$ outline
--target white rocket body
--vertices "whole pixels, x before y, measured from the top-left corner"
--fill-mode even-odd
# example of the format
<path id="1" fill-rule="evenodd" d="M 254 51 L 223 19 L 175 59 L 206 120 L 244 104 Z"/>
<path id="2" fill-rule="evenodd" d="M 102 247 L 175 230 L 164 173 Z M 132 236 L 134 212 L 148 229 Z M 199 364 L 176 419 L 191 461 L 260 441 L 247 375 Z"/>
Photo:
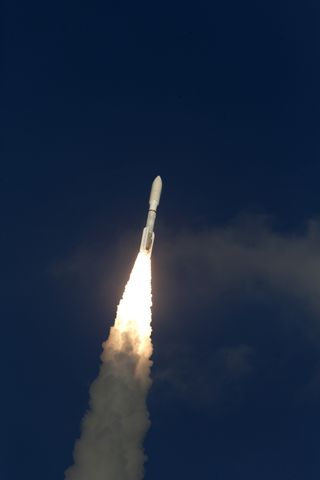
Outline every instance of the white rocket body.
<path id="1" fill-rule="evenodd" d="M 156 213 L 158 205 L 159 205 L 162 188 L 162 181 L 160 176 L 157 176 L 153 181 L 150 195 L 149 204 L 149 208 L 146 225 L 143 230 L 140 248 L 140 251 L 151 255 L 154 241 L 154 226 L 156 217 Z"/>

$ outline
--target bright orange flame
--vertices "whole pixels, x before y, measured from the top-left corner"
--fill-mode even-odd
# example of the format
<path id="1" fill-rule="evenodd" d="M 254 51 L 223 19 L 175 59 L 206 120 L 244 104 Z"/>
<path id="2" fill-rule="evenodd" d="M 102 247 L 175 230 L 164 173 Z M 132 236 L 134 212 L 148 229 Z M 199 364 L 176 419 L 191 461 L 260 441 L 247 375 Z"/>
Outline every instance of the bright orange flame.
<path id="1" fill-rule="evenodd" d="M 136 260 L 122 298 L 118 306 L 116 318 L 114 326 L 110 335 L 109 342 L 111 341 L 113 348 L 120 351 L 128 347 L 128 340 L 133 350 L 133 351 L 142 357 L 149 358 L 152 352 L 151 339 L 151 308 L 152 304 L 151 283 L 151 263 L 150 256 L 140 252 Z"/>

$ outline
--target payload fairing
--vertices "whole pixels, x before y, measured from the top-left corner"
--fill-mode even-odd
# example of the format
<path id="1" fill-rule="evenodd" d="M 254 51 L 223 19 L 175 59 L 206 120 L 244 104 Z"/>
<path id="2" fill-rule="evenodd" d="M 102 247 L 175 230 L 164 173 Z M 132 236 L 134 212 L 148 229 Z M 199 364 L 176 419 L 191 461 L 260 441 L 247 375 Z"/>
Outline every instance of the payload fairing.
<path id="1" fill-rule="evenodd" d="M 157 176 L 153 181 L 150 195 L 149 204 L 149 208 L 146 225 L 143 230 L 140 248 L 140 252 L 143 252 L 151 256 L 154 240 L 154 226 L 156 217 L 156 213 L 158 205 L 159 205 L 162 188 L 162 181 L 160 176 Z"/>

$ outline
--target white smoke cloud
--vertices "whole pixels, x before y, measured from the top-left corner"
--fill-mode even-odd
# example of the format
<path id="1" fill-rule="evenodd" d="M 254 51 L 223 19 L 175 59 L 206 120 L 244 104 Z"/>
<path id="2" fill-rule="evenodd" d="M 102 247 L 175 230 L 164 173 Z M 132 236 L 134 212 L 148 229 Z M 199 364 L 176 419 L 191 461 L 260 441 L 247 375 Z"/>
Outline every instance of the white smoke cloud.
<path id="1" fill-rule="evenodd" d="M 320 310 L 320 220 L 314 219 L 306 222 L 305 227 L 296 232 L 284 233 L 275 230 L 270 219 L 258 216 L 248 217 L 243 216 L 224 226 L 173 233 L 166 231 L 158 233 L 156 258 L 157 270 L 156 281 L 160 288 L 157 297 L 157 302 L 161 306 L 161 310 L 180 311 L 182 307 L 188 310 L 205 304 L 212 303 L 212 299 L 219 299 L 226 293 L 239 286 L 248 290 L 262 290 L 268 286 L 293 295 L 304 300 L 309 308 L 317 312 Z M 80 247 L 74 255 L 67 259 L 56 263 L 51 269 L 51 273 L 57 278 L 66 277 L 94 281 L 95 289 L 107 286 L 108 290 L 115 290 L 111 281 L 119 270 L 119 260 L 116 265 L 104 247 L 99 249 L 96 244 L 89 247 Z M 129 247 L 123 243 L 116 259 L 123 255 Z M 106 265 L 113 271 L 106 276 Z M 128 244 L 134 243 L 134 236 Z M 88 283 L 84 287 L 88 292 Z"/>
<path id="2" fill-rule="evenodd" d="M 275 342 L 273 332 L 278 341 L 280 335 L 284 342 L 288 333 L 288 342 L 279 354 L 284 364 L 291 362 L 294 357 L 291 335 L 300 330 L 301 345 L 305 348 L 318 349 L 320 342 L 320 222 L 316 220 L 309 221 L 301 230 L 283 233 L 276 230 L 269 218 L 243 217 L 225 226 L 199 231 L 180 232 L 168 239 L 159 239 L 157 254 L 158 271 L 157 286 L 157 309 L 161 324 L 161 342 L 157 348 L 158 361 L 154 373 L 159 396 L 166 395 L 168 403 L 174 397 L 201 411 L 205 408 L 212 413 L 231 408 L 242 400 L 252 387 L 250 381 L 268 370 L 268 359 L 258 332 L 265 332 L 265 342 Z M 295 394 L 298 398 L 305 389 L 305 396 L 320 395 L 318 367 L 314 366 L 315 373 L 309 372 L 312 382 L 306 376 L 304 385 L 302 380 Z M 276 310 L 276 324 L 268 321 L 267 305 L 274 305 Z M 236 317 L 243 306 L 248 313 L 248 318 Z M 230 311 L 235 322 L 228 323 Z M 161 348 L 161 343 L 166 345 L 165 350 Z M 250 305 L 254 306 L 253 317 Z M 188 341 L 192 334 L 193 342 Z"/>
<path id="3" fill-rule="evenodd" d="M 111 329 L 109 337 L 105 343 L 101 359 L 102 363 L 99 375 L 90 388 L 90 401 L 89 410 L 83 420 L 81 437 L 76 444 L 74 454 L 74 465 L 66 471 L 65 480 L 139 480 L 143 479 L 145 457 L 142 444 L 146 432 L 149 426 L 149 417 L 146 405 L 146 396 L 151 383 L 150 374 L 152 346 L 151 341 L 151 273 L 149 257 L 139 254 L 118 309 L 115 324 Z"/>
<path id="4" fill-rule="evenodd" d="M 230 338 L 230 332 L 223 336 L 221 342 L 212 346 L 206 358 L 201 357 L 202 350 L 201 345 L 207 338 L 216 338 L 216 329 L 228 328 L 221 326 L 223 314 L 232 304 L 240 305 L 242 300 L 247 305 L 257 300 L 268 301 L 281 296 L 299 307 L 302 313 L 292 321 L 298 323 L 311 346 L 318 348 L 320 341 L 320 220 L 314 219 L 309 221 L 297 231 L 282 232 L 274 228 L 272 219 L 260 217 L 240 217 L 229 224 L 204 230 L 178 232 L 158 231 L 157 250 L 154 257 L 155 277 L 157 292 L 156 304 L 157 320 L 162 323 L 158 333 L 161 337 L 157 351 L 160 359 L 154 373 L 156 377 L 156 387 L 177 392 L 179 399 L 198 404 L 201 409 L 207 404 L 222 404 L 232 397 L 241 396 L 241 388 L 254 375 L 257 368 L 255 360 L 260 354 L 254 339 L 244 336 L 236 340 Z M 104 247 L 98 250 L 95 245 L 91 248 L 80 248 L 76 255 L 61 263 L 55 271 L 56 275 L 94 280 L 97 287 L 108 282 L 103 266 L 108 265 L 112 271 L 117 271 Z M 318 376 L 308 391 L 320 391 Z M 190 332 L 192 332 L 193 346 L 190 351 Z M 284 318 L 283 322 L 291 322 L 290 318 Z M 205 313 L 202 323 L 201 308 Z M 231 369 L 232 361 L 238 368 Z M 211 315 L 212 321 L 208 327 L 208 319 Z M 86 283 L 84 291 L 90 290 Z M 124 252 L 128 246 L 121 246 Z M 282 320 L 279 314 L 279 327 Z M 107 283 L 109 290 L 113 286 Z M 109 271 L 108 278 L 113 278 Z"/>
<path id="5" fill-rule="evenodd" d="M 167 278 L 163 280 L 168 286 L 168 302 L 163 302 L 162 306 L 170 304 L 171 307 L 178 303 L 189 309 L 201 305 L 212 304 L 212 299 L 220 299 L 236 289 L 253 294 L 271 289 L 290 295 L 304 302 L 307 308 L 318 314 L 320 307 L 320 222 L 316 220 L 309 221 L 303 231 L 284 234 L 274 230 L 267 219 L 259 217 L 242 218 L 224 227 L 195 232 L 186 232 L 178 235 L 160 249 L 158 254 Z M 192 290 L 192 295 L 185 294 Z"/>

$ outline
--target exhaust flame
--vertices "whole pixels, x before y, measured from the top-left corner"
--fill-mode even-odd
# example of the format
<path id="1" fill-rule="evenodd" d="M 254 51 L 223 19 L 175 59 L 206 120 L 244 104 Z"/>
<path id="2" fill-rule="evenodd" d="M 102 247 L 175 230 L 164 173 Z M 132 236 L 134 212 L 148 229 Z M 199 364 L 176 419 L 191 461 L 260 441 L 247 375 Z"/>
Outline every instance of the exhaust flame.
<path id="1" fill-rule="evenodd" d="M 149 426 L 149 417 L 146 405 L 146 396 L 151 383 L 150 374 L 152 348 L 151 337 L 151 261 L 148 255 L 139 253 L 117 310 L 116 320 L 108 339 L 103 346 L 102 363 L 98 377 L 91 386 L 89 410 L 83 420 L 81 437 L 76 443 L 74 453 L 74 465 L 65 472 L 65 480 L 139 480 L 143 479 L 145 457 L 142 444 L 146 432 Z"/>

